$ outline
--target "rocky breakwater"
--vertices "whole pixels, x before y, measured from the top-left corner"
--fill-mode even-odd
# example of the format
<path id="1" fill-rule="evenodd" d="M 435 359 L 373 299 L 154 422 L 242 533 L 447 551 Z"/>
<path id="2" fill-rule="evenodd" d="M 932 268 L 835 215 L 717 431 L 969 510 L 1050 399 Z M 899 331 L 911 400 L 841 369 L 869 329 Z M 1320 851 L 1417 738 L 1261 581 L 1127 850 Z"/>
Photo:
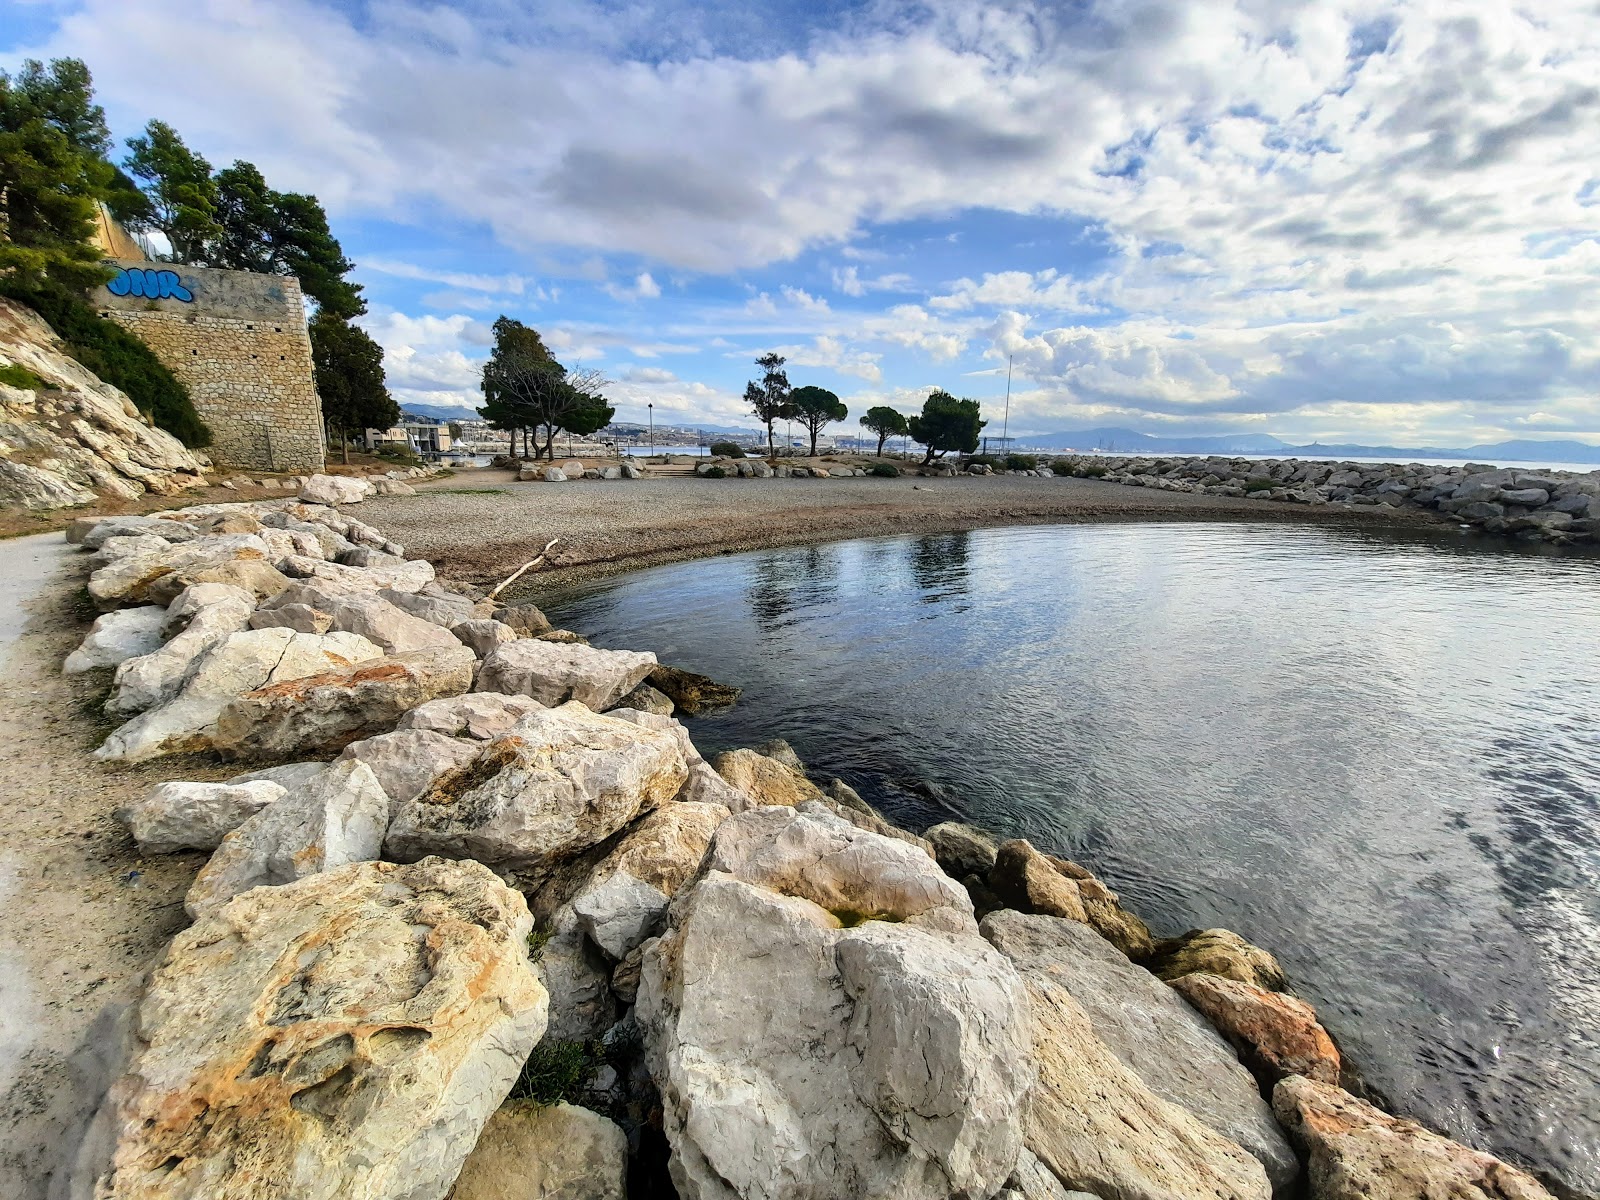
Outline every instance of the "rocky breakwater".
<path id="1" fill-rule="evenodd" d="M 1431 513 L 1483 532 L 1557 544 L 1600 541 L 1600 471 L 1583 473 L 1499 467 L 1476 464 L 1448 467 L 1408 464 L 1375 465 L 1325 461 L 1232 459 L 1217 457 L 1142 457 L 1073 456 L 1056 460 L 1056 469 L 1127 485 L 1302 505 L 1374 506 Z"/>
<path id="2" fill-rule="evenodd" d="M 841 780 L 815 780 L 782 741 L 703 758 L 675 714 L 736 701 L 737 693 L 638 653 L 593 647 L 525 604 L 505 606 L 439 580 L 376 530 L 305 492 L 298 499 L 196 508 L 76 526 L 101 616 L 73 660 L 111 675 L 110 709 L 127 719 L 99 752 L 114 761 L 199 753 L 241 763 L 232 779 L 162 781 L 120 813 L 142 852 L 210 851 L 185 900 L 193 925 L 172 940 L 129 1021 L 123 1069 L 57 1176 L 57 1196 L 487 1200 L 678 1195 L 689 1200 L 1045 1200 L 1213 1200 L 1546 1197 L 1527 1174 L 1374 1109 L 1341 1089 L 1338 1050 L 1267 953 L 1220 929 L 1161 940 L 1087 869 L 953 823 L 917 835 L 888 823 Z"/>

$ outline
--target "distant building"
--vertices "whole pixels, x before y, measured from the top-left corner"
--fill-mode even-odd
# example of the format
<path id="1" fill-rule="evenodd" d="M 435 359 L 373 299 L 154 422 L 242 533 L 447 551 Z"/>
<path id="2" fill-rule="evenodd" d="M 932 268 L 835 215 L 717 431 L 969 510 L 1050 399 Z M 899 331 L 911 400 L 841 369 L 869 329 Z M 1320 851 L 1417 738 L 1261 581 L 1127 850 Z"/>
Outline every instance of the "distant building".
<path id="1" fill-rule="evenodd" d="M 364 431 L 363 444 L 367 450 L 376 450 L 385 445 L 404 446 L 419 454 L 439 454 L 449 451 L 454 443 L 447 423 L 435 418 L 402 414 L 402 422 L 385 430 L 369 429 Z"/>

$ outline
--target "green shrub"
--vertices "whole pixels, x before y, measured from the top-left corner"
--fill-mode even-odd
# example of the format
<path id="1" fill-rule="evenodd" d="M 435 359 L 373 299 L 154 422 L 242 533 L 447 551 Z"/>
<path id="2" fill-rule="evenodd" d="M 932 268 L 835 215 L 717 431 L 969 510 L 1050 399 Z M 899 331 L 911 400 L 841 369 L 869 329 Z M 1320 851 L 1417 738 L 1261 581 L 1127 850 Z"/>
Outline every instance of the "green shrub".
<path id="1" fill-rule="evenodd" d="M 0 364 L 0 383 L 16 388 L 37 391 L 47 386 L 39 376 L 21 364 Z"/>
<path id="2" fill-rule="evenodd" d="M 1001 460 L 998 456 L 987 454 L 980 454 L 967 457 L 964 461 L 966 466 L 981 465 L 996 469 L 1000 468 L 1002 464 Z"/>
<path id="3" fill-rule="evenodd" d="M 735 458 L 742 458 L 746 456 L 744 449 L 737 444 L 729 442 L 718 442 L 710 445 L 709 450 L 712 456 Z"/>
<path id="4" fill-rule="evenodd" d="M 374 456 L 385 461 L 407 466 L 421 466 L 424 460 L 408 446 L 395 443 L 385 443 L 373 451 Z"/>
<path id="5" fill-rule="evenodd" d="M 1073 474 L 1075 468 L 1071 462 L 1064 459 L 1052 461 L 1050 465 L 1050 469 L 1056 476 L 1069 476 Z"/>
<path id="6" fill-rule="evenodd" d="M 548 1106 L 576 1100 L 586 1082 L 605 1061 L 602 1045 L 596 1041 L 566 1041 L 537 1044 L 523 1066 L 510 1092 L 510 1099 L 528 1100 L 540 1106 Z"/>
<path id="7" fill-rule="evenodd" d="M 1099 464 L 1091 464 L 1078 468 L 1076 473 L 1081 477 L 1094 478 L 1103 478 L 1107 473 L 1107 468 Z"/>
<path id="8" fill-rule="evenodd" d="M 892 464 L 886 463 L 877 463 L 869 468 L 867 473 L 873 476 L 890 478 L 897 477 L 901 474 L 899 468 Z"/>
<path id="9" fill-rule="evenodd" d="M 707 478 L 718 479 L 726 478 L 728 473 L 722 466 L 712 466 L 706 470 L 703 477 Z"/>
<path id="10" fill-rule="evenodd" d="M 1005 467 L 1009 470 L 1035 470 L 1038 466 L 1038 457 L 1033 455 L 1011 454 L 1005 458 Z"/>
<path id="11" fill-rule="evenodd" d="M 1256 477 L 1248 480 L 1245 485 L 1245 491 L 1251 493 L 1269 490 L 1279 485 L 1277 481 L 1264 477 Z"/>
<path id="12" fill-rule="evenodd" d="M 211 444 L 211 433 L 196 411 L 187 388 L 141 340 L 111 320 L 100 317 L 89 304 L 60 285 L 47 284 L 25 287 L 12 278 L 0 287 L 0 292 L 34 309 L 62 339 L 72 357 L 105 382 L 123 391 L 142 413 L 189 448 L 199 448 Z"/>

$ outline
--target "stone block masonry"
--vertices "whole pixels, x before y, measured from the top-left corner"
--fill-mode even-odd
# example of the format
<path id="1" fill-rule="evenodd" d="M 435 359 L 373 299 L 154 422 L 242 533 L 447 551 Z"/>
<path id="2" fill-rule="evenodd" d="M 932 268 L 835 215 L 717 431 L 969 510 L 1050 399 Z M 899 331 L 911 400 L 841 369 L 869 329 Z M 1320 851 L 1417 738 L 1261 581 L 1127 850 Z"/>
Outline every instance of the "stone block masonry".
<path id="1" fill-rule="evenodd" d="M 208 453 L 221 465 L 247 469 L 296 472 L 321 470 L 324 453 L 322 412 L 315 384 L 301 289 L 295 278 L 174 264 L 118 261 L 118 275 L 90 298 L 101 313 L 133 332 L 189 387 L 197 410 L 215 436 Z"/>

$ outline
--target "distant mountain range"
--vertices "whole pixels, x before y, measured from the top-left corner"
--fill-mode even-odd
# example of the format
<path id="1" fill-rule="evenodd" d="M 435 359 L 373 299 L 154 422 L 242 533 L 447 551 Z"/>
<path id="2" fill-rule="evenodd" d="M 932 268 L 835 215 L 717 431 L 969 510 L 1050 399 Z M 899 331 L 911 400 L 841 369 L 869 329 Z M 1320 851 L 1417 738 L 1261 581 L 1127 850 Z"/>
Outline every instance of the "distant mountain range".
<path id="1" fill-rule="evenodd" d="M 1600 464 L 1600 446 L 1569 440 L 1516 440 L 1463 447 L 1403 447 L 1347 443 L 1295 445 L 1268 434 L 1160 437 L 1114 426 L 1043 434 L 1014 439 L 1019 446 L 1047 449 L 1099 450 L 1131 454 L 1280 455 L 1285 457 L 1350 458 L 1385 458 L 1404 461 L 1438 459 Z"/>

